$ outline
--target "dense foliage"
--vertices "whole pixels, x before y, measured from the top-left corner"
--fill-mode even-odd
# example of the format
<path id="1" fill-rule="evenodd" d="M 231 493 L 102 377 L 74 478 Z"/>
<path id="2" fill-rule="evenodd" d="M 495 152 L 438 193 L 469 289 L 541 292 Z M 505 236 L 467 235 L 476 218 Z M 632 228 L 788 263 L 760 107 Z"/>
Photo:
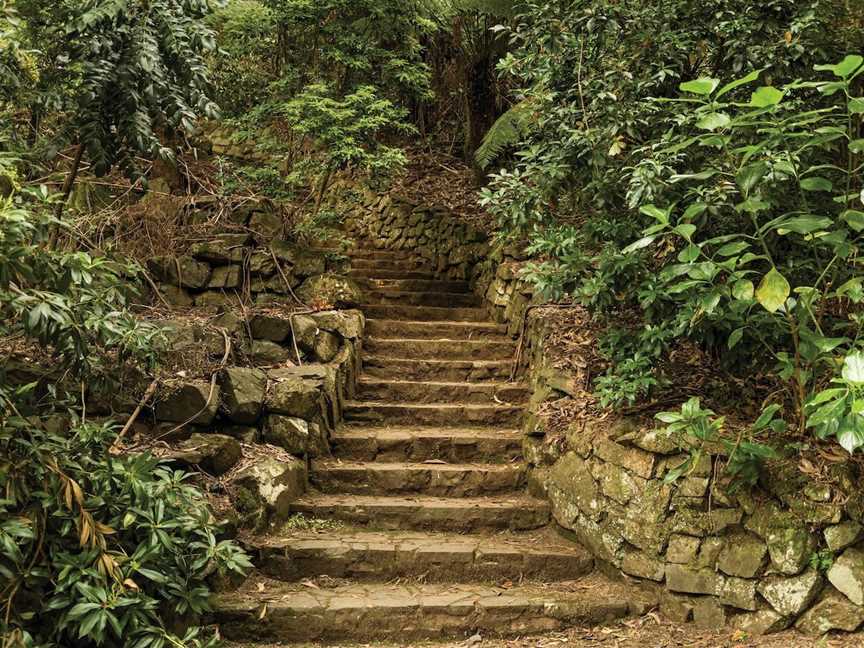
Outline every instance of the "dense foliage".
<path id="1" fill-rule="evenodd" d="M 497 172 L 482 201 L 497 214 L 505 233 L 530 238 L 530 250 L 542 258 L 525 273 L 547 297 L 570 297 L 588 306 L 608 328 L 602 347 L 614 365 L 596 384 L 604 405 L 631 404 L 664 386 L 660 360 L 678 339 L 696 342 L 732 369 L 775 371 L 786 390 L 787 417 L 799 433 L 810 427 L 821 437 L 836 437 L 850 451 L 864 445 L 864 431 L 851 386 L 840 370 L 858 356 L 862 273 L 857 258 L 862 211 L 861 136 L 861 10 L 839 2 L 750 1 L 620 3 L 588 0 L 522 3 L 518 24 L 511 32 L 514 49 L 499 66 L 517 84 L 521 110 L 527 114 L 511 132 L 516 161 Z"/>

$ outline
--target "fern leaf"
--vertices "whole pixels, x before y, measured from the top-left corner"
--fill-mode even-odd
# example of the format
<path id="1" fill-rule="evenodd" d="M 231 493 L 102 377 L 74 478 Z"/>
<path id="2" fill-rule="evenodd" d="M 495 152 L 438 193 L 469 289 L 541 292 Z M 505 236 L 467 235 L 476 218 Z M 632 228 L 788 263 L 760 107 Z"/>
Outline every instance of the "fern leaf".
<path id="1" fill-rule="evenodd" d="M 515 145 L 530 131 L 530 111 L 528 101 L 522 101 L 512 107 L 500 117 L 496 121 L 485 135 L 482 143 L 475 153 L 475 161 L 481 168 L 485 169 L 501 155 L 506 149 Z"/>

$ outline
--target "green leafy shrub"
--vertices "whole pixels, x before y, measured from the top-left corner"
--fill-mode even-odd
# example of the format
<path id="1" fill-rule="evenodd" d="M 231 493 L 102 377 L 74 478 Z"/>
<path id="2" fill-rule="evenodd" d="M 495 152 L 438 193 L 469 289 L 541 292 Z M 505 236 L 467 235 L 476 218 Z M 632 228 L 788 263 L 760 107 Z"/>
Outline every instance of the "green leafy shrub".
<path id="1" fill-rule="evenodd" d="M 60 226 L 50 215 L 53 200 L 45 188 L 0 198 L 0 333 L 5 340 L 37 342 L 52 365 L 31 371 L 37 378 L 27 384 L 6 375 L 6 364 L 0 369 L 0 586 L 0 629 L 5 647 L 66 646 L 133 646 L 137 648 L 211 645 L 197 629 L 179 631 L 207 607 L 208 579 L 215 574 L 241 570 L 250 565 L 241 550 L 231 542 L 218 539 L 218 529 L 202 495 L 181 472 L 171 471 L 149 455 L 121 456 L 110 451 L 118 430 L 113 424 L 85 421 L 84 398 L 101 386 L 110 394 L 113 376 L 126 364 L 144 370 L 154 363 L 162 332 L 138 320 L 127 309 L 138 268 L 121 260 L 75 251 L 57 251 L 44 244 L 50 228 Z"/>

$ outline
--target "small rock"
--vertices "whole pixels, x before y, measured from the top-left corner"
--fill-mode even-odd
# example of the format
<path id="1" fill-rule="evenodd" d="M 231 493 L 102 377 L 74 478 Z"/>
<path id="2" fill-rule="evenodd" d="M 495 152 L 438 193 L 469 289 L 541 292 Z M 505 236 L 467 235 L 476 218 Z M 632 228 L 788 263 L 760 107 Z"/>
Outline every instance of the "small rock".
<path id="1" fill-rule="evenodd" d="M 191 253 L 196 259 L 219 265 L 242 262 L 245 251 L 244 249 L 250 238 L 245 234 L 223 234 L 217 239 L 196 244 L 191 249 Z"/>
<path id="2" fill-rule="evenodd" d="M 665 572 L 665 566 L 662 561 L 635 550 L 629 550 L 625 552 L 621 568 L 623 572 L 629 575 L 647 579 L 659 582 L 663 580 Z"/>
<path id="3" fill-rule="evenodd" d="M 844 549 L 858 542 L 862 535 L 862 525 L 854 521 L 848 521 L 843 523 L 828 527 L 824 531 L 824 536 L 829 549 L 836 552 Z"/>
<path id="4" fill-rule="evenodd" d="M 704 597 L 695 602 L 693 608 L 693 616 L 694 624 L 701 628 L 712 630 L 719 630 L 726 626 L 726 614 L 723 606 L 711 597 Z"/>
<path id="5" fill-rule="evenodd" d="M 683 535 L 674 535 L 670 537 L 666 554 L 666 561 L 670 563 L 679 564 L 686 564 L 694 561 L 697 555 L 701 541 L 701 539 L 695 537 Z"/>
<path id="6" fill-rule="evenodd" d="M 268 340 L 253 340 L 250 347 L 250 352 L 251 360 L 257 365 L 276 365 L 284 363 L 291 358 L 292 354 L 288 349 Z"/>
<path id="7" fill-rule="evenodd" d="M 303 278 L 314 277 L 324 275 L 326 268 L 326 260 L 323 255 L 315 253 L 302 251 L 298 251 L 295 257 L 293 269 L 293 273 L 298 277 Z M 305 301 L 309 301 L 302 297 Z"/>
<path id="8" fill-rule="evenodd" d="M 803 633 L 814 636 L 820 636 L 832 630 L 839 630 L 850 632 L 857 630 L 864 622 L 864 609 L 850 602 L 848 598 L 829 587 L 818 602 L 800 618 L 796 624 L 796 628 Z"/>
<path id="9" fill-rule="evenodd" d="M 193 304 L 193 300 L 189 294 L 185 289 L 170 284 L 164 283 L 159 286 L 159 292 L 163 298 L 170 306 L 181 307 L 188 307 Z"/>
<path id="10" fill-rule="evenodd" d="M 748 613 L 738 615 L 734 617 L 733 624 L 736 628 L 751 635 L 759 636 L 782 631 L 790 625 L 790 620 L 769 608 L 765 608 L 760 610 Z"/>
<path id="11" fill-rule="evenodd" d="M 285 317 L 259 314 L 252 317 L 250 321 L 250 328 L 253 339 L 266 340 L 278 343 L 283 342 L 291 336 L 292 329 L 291 322 L 287 316 Z"/>
<path id="12" fill-rule="evenodd" d="M 351 306 L 362 302 L 362 292 L 358 284 L 350 278 L 333 274 L 321 274 L 307 278 L 297 290 L 297 296 L 306 303 L 310 304 L 315 302 L 328 304 L 334 307 L 345 305 Z"/>
<path id="13" fill-rule="evenodd" d="M 755 611 L 757 608 L 757 584 L 755 580 L 733 577 L 728 577 L 723 580 L 719 587 L 718 592 L 719 601 L 724 604 L 740 609 Z"/>
<path id="14" fill-rule="evenodd" d="M 821 574 L 814 569 L 810 569 L 800 576 L 788 577 L 774 575 L 764 578 L 757 588 L 759 592 L 777 612 L 784 616 L 795 617 L 805 610 L 817 596 L 822 587 L 823 581 Z"/>
<path id="15" fill-rule="evenodd" d="M 675 592 L 698 594 L 715 594 L 718 588 L 718 575 L 711 569 L 694 570 L 680 565 L 671 564 L 666 566 L 666 581 L 668 589 Z"/>
<path id="16" fill-rule="evenodd" d="M 257 442 L 258 436 L 258 431 L 255 427 L 240 425 L 233 425 L 220 428 L 220 432 L 237 439 L 240 443 L 251 444 Z"/>
<path id="17" fill-rule="evenodd" d="M 176 461 L 193 466 L 199 466 L 207 472 L 217 476 L 225 473 L 235 466 L 242 456 L 241 447 L 237 440 L 230 436 L 210 433 L 205 434 L 195 433 L 187 440 L 180 443 L 177 449 L 170 453 L 170 457 Z"/>
<path id="18" fill-rule="evenodd" d="M 203 426 L 209 426 L 216 417 L 220 400 L 220 391 L 218 385 L 213 388 L 213 394 L 209 401 L 211 386 L 209 382 L 203 381 L 192 381 L 170 387 L 168 392 L 161 396 L 155 407 L 155 415 L 157 420 L 178 423 L 190 423 Z"/>
<path id="19" fill-rule="evenodd" d="M 260 416 L 266 394 L 267 376 L 263 371 L 254 368 L 236 367 L 230 367 L 222 371 L 219 378 L 220 382 L 223 404 L 228 419 L 235 423 L 242 424 L 251 424 L 256 422 Z"/>
<path id="20" fill-rule="evenodd" d="M 208 284 L 208 288 L 216 290 L 223 289 L 235 289 L 240 287 L 241 283 L 241 270 L 240 266 L 234 265 L 220 266 L 214 268 Z"/>
<path id="21" fill-rule="evenodd" d="M 845 551 L 834 563 L 827 573 L 827 578 L 835 588 L 841 592 L 854 603 L 860 606 L 864 605 L 864 550 L 850 548 Z"/>
<path id="22" fill-rule="evenodd" d="M 147 263 L 148 268 L 157 280 L 177 286 L 195 289 L 202 289 L 206 286 L 211 274 L 211 269 L 209 265 L 185 256 L 177 258 L 164 256 L 150 258 Z"/>

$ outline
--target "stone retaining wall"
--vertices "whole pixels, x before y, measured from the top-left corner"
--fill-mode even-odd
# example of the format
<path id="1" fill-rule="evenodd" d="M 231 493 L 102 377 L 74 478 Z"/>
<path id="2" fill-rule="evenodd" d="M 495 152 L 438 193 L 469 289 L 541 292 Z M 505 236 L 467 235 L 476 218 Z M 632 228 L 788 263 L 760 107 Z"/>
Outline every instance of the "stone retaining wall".
<path id="1" fill-rule="evenodd" d="M 517 247 L 492 247 L 483 236 L 450 218 L 446 211 L 421 207 L 393 197 L 367 195 L 351 219 L 352 230 L 383 248 L 409 250 L 433 262 L 441 277 L 471 280 L 496 321 L 506 323 L 514 338 L 523 333 L 521 368 L 533 389 L 532 410 L 526 418 L 523 453 L 531 468 L 530 489 L 551 502 L 556 523 L 610 567 L 656 588 L 664 615 L 676 620 L 692 620 L 705 627 L 733 626 L 753 634 L 775 632 L 793 625 L 806 633 L 821 634 L 830 630 L 855 631 L 864 621 L 864 501 L 855 488 L 857 479 L 850 469 L 836 468 L 832 484 L 808 482 L 796 467 L 764 476 L 758 488 L 733 492 L 721 471 L 722 453 L 704 456 L 695 468 L 677 481 L 666 483 L 666 475 L 689 456 L 651 422 L 610 418 L 571 425 L 562 439 L 549 439 L 536 412 L 545 401 L 566 399 L 580 401 L 587 385 L 575 385 L 573 377 L 553 368 L 542 341 L 548 336 L 542 319 L 525 317 L 538 301 L 528 283 L 520 280 L 517 271 L 525 259 Z"/>

